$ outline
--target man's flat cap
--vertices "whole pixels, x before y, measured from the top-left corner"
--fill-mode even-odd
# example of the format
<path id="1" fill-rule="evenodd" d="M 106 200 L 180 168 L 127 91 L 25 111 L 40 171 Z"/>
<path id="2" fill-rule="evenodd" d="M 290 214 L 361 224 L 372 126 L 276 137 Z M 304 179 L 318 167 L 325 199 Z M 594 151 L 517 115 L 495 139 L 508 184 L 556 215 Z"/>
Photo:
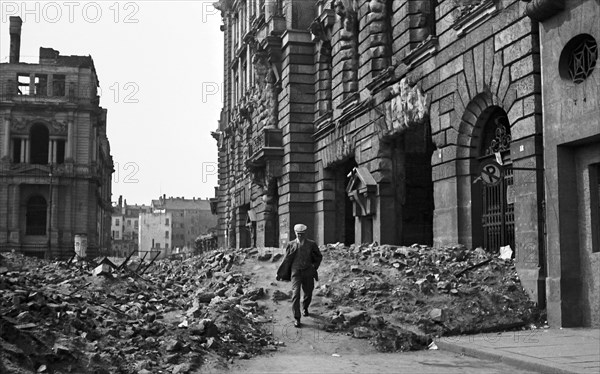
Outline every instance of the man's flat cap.
<path id="1" fill-rule="evenodd" d="M 307 226 L 303 224 L 296 224 L 294 227 L 294 231 L 297 233 L 303 233 L 307 230 Z"/>

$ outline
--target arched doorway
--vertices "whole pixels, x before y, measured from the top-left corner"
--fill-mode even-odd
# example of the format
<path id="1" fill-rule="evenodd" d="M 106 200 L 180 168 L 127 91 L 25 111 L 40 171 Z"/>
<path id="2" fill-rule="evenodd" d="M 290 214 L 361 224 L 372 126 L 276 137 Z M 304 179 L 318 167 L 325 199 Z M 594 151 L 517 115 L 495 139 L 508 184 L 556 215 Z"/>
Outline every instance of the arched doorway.
<path id="1" fill-rule="evenodd" d="M 30 162 L 33 164 L 40 164 L 44 165 L 49 163 L 48 157 L 49 137 L 49 132 L 48 128 L 44 125 L 38 123 L 33 125 L 30 130 L 30 137 L 31 141 L 30 152 Z"/>
<path id="2" fill-rule="evenodd" d="M 36 195 L 29 198 L 26 205 L 26 235 L 45 235 L 47 227 L 47 203 L 45 198 L 39 195 Z"/>
<path id="3" fill-rule="evenodd" d="M 502 173 L 499 183 L 494 185 L 487 185 L 480 180 L 472 186 L 473 230 L 473 245 L 482 247 L 491 252 L 497 252 L 501 246 L 510 245 L 513 251 L 515 250 L 515 231 L 513 179 L 512 161 L 510 155 L 510 143 L 511 139 L 510 126 L 506 112 L 498 106 L 492 106 L 483 111 L 478 121 L 480 134 L 476 150 L 477 158 L 473 165 L 478 174 L 482 164 L 494 161 L 502 165 Z"/>

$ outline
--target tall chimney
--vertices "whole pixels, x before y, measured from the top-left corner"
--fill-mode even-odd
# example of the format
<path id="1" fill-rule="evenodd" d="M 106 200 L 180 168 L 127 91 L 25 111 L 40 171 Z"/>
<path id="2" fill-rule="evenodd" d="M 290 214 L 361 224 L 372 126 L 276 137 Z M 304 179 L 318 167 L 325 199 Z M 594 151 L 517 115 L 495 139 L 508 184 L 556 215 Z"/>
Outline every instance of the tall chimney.
<path id="1" fill-rule="evenodd" d="M 10 34 L 10 48 L 9 63 L 19 63 L 20 57 L 21 28 L 22 23 L 22 19 L 17 16 L 12 16 L 9 18 L 10 22 L 9 32 Z"/>

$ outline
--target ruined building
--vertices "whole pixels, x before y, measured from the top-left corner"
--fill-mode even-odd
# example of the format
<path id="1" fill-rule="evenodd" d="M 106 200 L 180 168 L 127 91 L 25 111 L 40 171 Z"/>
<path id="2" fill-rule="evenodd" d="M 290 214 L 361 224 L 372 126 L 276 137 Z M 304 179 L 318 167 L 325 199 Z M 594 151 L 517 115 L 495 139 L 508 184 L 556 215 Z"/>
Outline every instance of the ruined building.
<path id="1" fill-rule="evenodd" d="M 171 226 L 172 232 L 171 248 L 176 253 L 180 251 L 186 252 L 194 250 L 195 245 L 195 241 L 199 236 L 207 234 L 216 228 L 217 221 L 217 217 L 211 212 L 210 199 L 177 197 L 167 197 L 164 195 L 155 200 L 152 200 L 151 205 L 153 211 L 162 210 L 172 214 L 172 222 Z"/>
<path id="2" fill-rule="evenodd" d="M 75 236 L 87 240 L 87 254 L 94 255 L 107 250 L 110 245 L 111 209 L 111 179 L 113 163 L 106 131 L 106 110 L 99 106 L 97 90 L 99 82 L 91 56 L 61 56 L 58 51 L 48 48 L 40 48 L 39 63 L 34 64 L 19 62 L 22 22 L 20 17 L 10 17 L 10 61 L 0 65 L 0 250 L 16 250 L 28 254 L 52 257 L 69 257 L 73 253 Z"/>
<path id="3" fill-rule="evenodd" d="M 224 38 L 224 106 L 215 136 L 219 149 L 219 185 L 217 190 L 220 246 L 281 246 L 294 237 L 292 226 L 300 222 L 309 225 L 309 234 L 320 243 L 353 243 L 461 245 L 497 252 L 501 246 L 511 246 L 522 284 L 533 300 L 548 307 L 552 325 L 600 325 L 598 300 L 590 304 L 589 291 L 598 288 L 598 156 L 598 77 L 591 72 L 597 61 L 598 1 L 436 0 L 344 0 L 322 1 L 284 0 L 220 0 L 216 5 L 222 11 Z M 564 317 L 569 308 L 584 308 L 586 317 Z M 565 288 L 577 289 L 566 297 Z M 578 73 L 585 60 L 586 73 Z"/>

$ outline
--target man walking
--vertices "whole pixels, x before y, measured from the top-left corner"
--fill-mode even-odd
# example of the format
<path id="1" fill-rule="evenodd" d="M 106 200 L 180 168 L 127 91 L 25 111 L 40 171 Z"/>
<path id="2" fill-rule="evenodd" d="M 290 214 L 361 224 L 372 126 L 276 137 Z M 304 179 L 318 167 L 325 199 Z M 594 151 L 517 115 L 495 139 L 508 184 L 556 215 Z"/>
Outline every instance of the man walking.
<path id="1" fill-rule="evenodd" d="M 314 280 L 318 279 L 317 270 L 320 265 L 322 259 L 322 255 L 316 243 L 305 237 L 307 226 L 303 224 L 298 224 L 294 226 L 296 239 L 287 244 L 286 250 L 286 254 L 277 272 L 277 279 L 288 280 L 292 280 L 292 309 L 295 320 L 295 327 L 301 327 L 300 301 L 300 289 L 301 287 L 304 295 L 302 302 L 303 312 L 303 316 L 309 316 L 308 308 L 312 299 L 312 294 L 314 287 Z"/>

